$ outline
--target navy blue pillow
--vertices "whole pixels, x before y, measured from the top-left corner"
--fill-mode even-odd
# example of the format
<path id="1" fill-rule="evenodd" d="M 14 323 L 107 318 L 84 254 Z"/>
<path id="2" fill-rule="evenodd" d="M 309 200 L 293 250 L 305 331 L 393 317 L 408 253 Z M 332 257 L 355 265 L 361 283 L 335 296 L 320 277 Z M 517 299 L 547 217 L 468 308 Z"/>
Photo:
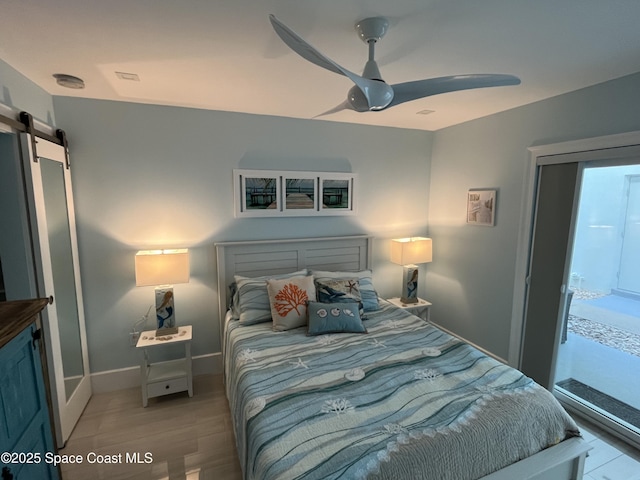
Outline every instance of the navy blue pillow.
<path id="1" fill-rule="evenodd" d="M 307 334 L 311 336 L 333 333 L 368 333 L 360 317 L 358 303 L 354 302 L 324 303 L 320 302 L 308 302 L 307 310 L 308 314 L 308 330 Z"/>

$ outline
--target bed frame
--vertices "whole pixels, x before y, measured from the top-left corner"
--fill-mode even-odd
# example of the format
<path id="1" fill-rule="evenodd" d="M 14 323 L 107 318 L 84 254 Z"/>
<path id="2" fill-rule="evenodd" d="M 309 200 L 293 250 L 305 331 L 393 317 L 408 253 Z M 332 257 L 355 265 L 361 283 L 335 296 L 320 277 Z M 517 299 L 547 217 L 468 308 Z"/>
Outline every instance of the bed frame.
<path id="1" fill-rule="evenodd" d="M 217 260 L 220 332 L 221 344 L 224 340 L 224 329 L 225 317 L 230 301 L 229 285 L 234 281 L 234 275 L 241 275 L 249 277 L 291 272 L 305 268 L 313 270 L 357 271 L 371 268 L 373 238 L 366 235 L 351 236 L 257 241 L 226 242 L 215 244 Z M 583 478 L 585 458 L 591 447 L 581 438 L 571 438 L 532 456 L 524 459 L 490 475 L 481 480 L 579 480 Z"/>

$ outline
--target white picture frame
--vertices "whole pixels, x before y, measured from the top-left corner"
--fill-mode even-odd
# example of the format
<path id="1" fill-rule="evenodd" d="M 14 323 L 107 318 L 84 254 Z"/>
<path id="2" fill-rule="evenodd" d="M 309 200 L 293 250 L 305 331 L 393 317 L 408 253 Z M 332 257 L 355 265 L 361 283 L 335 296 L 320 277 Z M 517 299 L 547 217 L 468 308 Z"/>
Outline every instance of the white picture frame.
<path id="1" fill-rule="evenodd" d="M 254 170 L 244 170 L 235 175 L 234 181 L 238 189 L 236 193 L 236 210 L 244 213 L 248 216 L 274 216 L 280 213 L 282 196 L 281 191 L 281 180 L 280 176 L 268 171 Z"/>
<path id="2" fill-rule="evenodd" d="M 319 176 L 319 210 L 326 215 L 342 215 L 355 212 L 354 204 L 354 177 L 351 175 L 347 175 L 335 173 L 325 173 Z"/>
<path id="3" fill-rule="evenodd" d="M 310 172 L 233 169 L 235 217 L 265 217 L 356 215 L 356 174 L 345 172 Z"/>
<path id="4" fill-rule="evenodd" d="M 494 189 L 470 189 L 467 194 L 467 208 L 466 223 L 471 225 L 486 226 L 495 226 L 496 196 L 497 191 Z"/>

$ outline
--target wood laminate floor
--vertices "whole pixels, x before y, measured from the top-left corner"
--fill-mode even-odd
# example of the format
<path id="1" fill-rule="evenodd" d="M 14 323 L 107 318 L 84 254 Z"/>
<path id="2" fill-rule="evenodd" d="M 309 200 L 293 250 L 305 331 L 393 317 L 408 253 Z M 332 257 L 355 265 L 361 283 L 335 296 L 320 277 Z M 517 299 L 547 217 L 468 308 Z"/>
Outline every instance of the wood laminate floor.
<path id="1" fill-rule="evenodd" d="M 194 377 L 194 396 L 190 399 L 185 392 L 149 400 L 148 408 L 142 408 L 140 387 L 93 396 L 64 448 L 59 451 L 60 455 L 81 455 L 83 464 L 63 464 L 62 471 L 64 480 L 241 480 L 242 476 L 235 446 L 228 405 L 220 374 Z M 585 438 L 594 447 L 586 463 L 584 480 L 640 480 L 640 452 L 622 443 L 587 422 L 578 421 Z M 103 458 L 116 463 L 88 462 Z M 136 463 L 138 456 L 141 463 Z"/>
<path id="2" fill-rule="evenodd" d="M 143 408 L 140 388 L 136 388 L 94 395 L 91 399 L 64 448 L 59 450 L 60 455 L 82 455 L 83 464 L 62 464 L 63 480 L 96 480 L 101 479 L 126 480 L 242 480 L 242 475 L 238 460 L 227 401 L 221 375 L 194 376 L 194 396 L 190 399 L 186 392 L 150 399 L 148 408 Z M 116 463 L 104 463 L 99 460 L 112 460 Z M 88 463 L 95 459 L 97 463 Z"/>

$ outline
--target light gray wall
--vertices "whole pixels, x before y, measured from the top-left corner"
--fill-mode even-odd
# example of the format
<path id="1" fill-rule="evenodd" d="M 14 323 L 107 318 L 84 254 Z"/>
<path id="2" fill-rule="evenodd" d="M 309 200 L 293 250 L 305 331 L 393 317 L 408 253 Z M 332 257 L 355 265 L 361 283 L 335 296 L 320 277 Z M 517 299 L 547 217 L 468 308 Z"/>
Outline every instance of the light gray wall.
<path id="1" fill-rule="evenodd" d="M 525 169 L 529 161 L 527 147 L 630 131 L 640 130 L 640 97 L 637 93 L 640 85 L 640 74 L 636 74 L 436 132 L 432 152 L 429 210 L 429 235 L 433 238 L 434 260 L 427 268 L 427 298 L 434 303 L 432 314 L 433 320 L 505 359 L 508 355 L 517 244 Z M 466 225 L 465 221 L 467 189 L 479 187 L 497 189 L 496 226 L 492 228 Z"/>
<path id="2" fill-rule="evenodd" d="M 52 96 L 23 75 L 14 69 L 4 61 L 0 60 L 0 103 L 16 111 L 27 111 L 35 118 L 49 125 L 55 125 L 55 119 Z"/>
<path id="3" fill-rule="evenodd" d="M 181 108 L 57 97 L 54 102 L 58 126 L 66 131 L 69 139 L 91 370 L 97 372 L 137 365 L 138 355 L 128 344 L 128 331 L 153 301 L 153 287 L 134 287 L 134 254 L 139 249 L 153 247 L 189 247 L 191 252 L 191 283 L 175 286 L 177 322 L 194 324 L 194 356 L 219 351 L 217 292 L 216 276 L 214 243 L 218 241 L 286 238 L 368 233 L 374 236 L 374 283 L 383 297 L 398 296 L 403 268 L 388 261 L 388 240 L 397 236 L 426 235 L 430 157 L 432 133 L 422 131 L 350 125 L 323 121 L 301 120 Z M 313 218 L 234 218 L 232 172 L 234 168 L 329 171 L 352 171 L 358 174 L 358 215 L 352 216 Z"/>

